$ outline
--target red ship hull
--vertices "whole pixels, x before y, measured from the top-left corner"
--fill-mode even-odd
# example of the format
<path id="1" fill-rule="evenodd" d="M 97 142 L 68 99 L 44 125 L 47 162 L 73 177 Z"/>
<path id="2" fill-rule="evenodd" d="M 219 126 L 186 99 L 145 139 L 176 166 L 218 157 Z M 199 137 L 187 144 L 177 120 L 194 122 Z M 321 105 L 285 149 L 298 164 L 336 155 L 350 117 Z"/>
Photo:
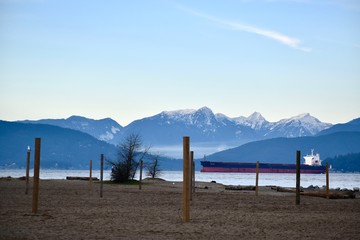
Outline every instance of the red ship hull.
<path id="1" fill-rule="evenodd" d="M 202 167 L 201 172 L 219 172 L 242 173 L 256 173 L 256 163 L 250 163 L 228 162 L 218 162 L 202 161 L 201 163 Z M 259 173 L 296 173 L 296 164 L 283 164 L 263 163 L 259 163 Z M 313 166 L 301 164 L 300 167 L 300 172 L 307 174 L 320 174 L 326 172 L 326 166 Z"/>

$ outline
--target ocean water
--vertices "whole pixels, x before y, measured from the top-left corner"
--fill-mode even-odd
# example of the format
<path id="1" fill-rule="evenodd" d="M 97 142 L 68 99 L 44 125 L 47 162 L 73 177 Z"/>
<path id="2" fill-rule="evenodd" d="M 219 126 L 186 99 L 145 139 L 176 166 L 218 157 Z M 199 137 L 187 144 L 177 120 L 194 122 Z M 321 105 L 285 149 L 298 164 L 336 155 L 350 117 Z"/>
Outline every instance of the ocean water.
<path id="1" fill-rule="evenodd" d="M 202 173 L 197 171 L 195 174 L 196 181 L 208 182 L 215 181 L 227 185 L 255 185 L 255 173 Z M 360 173 L 329 173 L 329 182 L 330 188 L 342 188 L 352 189 L 355 187 L 360 188 Z M 286 187 L 296 187 L 296 174 L 277 174 L 263 173 L 259 175 L 259 186 L 265 186 L 272 185 Z M 67 176 L 78 176 L 89 177 L 89 170 L 63 170 L 41 169 L 40 172 L 40 179 L 66 179 Z M 326 174 L 301 174 L 301 187 L 307 187 L 311 185 L 321 187 L 326 184 Z M 161 171 L 160 176 L 159 177 L 169 181 L 173 181 L 175 182 L 182 181 L 183 177 L 182 171 Z M 6 177 L 10 176 L 15 178 L 27 175 L 25 169 L 0 169 L 0 177 Z M 110 170 L 104 170 L 104 180 L 110 180 Z M 100 170 L 93 170 L 92 176 L 100 179 Z M 30 172 L 30 176 L 33 176 L 33 171 L 31 168 Z M 134 178 L 139 179 L 139 173 Z"/>

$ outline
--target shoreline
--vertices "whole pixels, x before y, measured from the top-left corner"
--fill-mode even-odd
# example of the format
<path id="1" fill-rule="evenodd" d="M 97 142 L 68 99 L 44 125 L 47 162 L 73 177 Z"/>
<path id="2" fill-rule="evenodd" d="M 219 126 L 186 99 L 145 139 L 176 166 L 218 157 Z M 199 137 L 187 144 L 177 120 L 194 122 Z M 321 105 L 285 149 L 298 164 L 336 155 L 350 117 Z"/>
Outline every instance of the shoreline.
<path id="1" fill-rule="evenodd" d="M 218 183 L 215 181 L 208 182 L 202 181 L 196 181 L 195 185 L 196 184 L 200 184 L 213 183 L 221 185 L 227 190 L 250 190 L 249 188 L 254 188 L 250 191 L 255 191 L 255 185 L 229 185 Z M 75 176 L 67 176 L 66 179 L 45 179 L 39 178 L 40 180 L 45 181 L 55 181 L 59 180 L 72 181 L 85 181 L 89 182 L 90 178 L 89 177 Z M 353 189 L 343 188 L 329 188 L 330 191 L 335 192 L 353 192 L 356 196 L 360 195 L 360 191 L 359 187 L 354 187 Z M 307 187 L 300 187 L 300 191 L 325 191 L 325 184 L 321 187 L 316 185 L 311 185 Z M 146 183 L 171 182 L 182 183 L 182 181 L 169 181 L 161 178 L 157 178 L 153 179 L 148 177 L 141 180 Z M 269 187 L 275 190 L 280 188 L 283 189 L 288 189 L 288 192 L 292 192 L 296 187 L 285 187 L 274 185 L 266 185 L 264 186 L 259 186 L 259 188 Z M 0 177 L 0 181 L 3 180 L 18 180 L 25 181 L 27 177 L 23 176 L 19 177 L 14 177 L 9 176 L 5 177 Z M 93 183 L 100 183 L 100 179 L 96 177 L 92 177 Z M 111 180 L 104 180 L 104 184 L 108 184 Z M 128 184 L 120 184 L 118 185 L 136 185 L 136 183 Z M 33 179 L 33 177 L 29 177 L 29 181 Z M 139 182 L 135 178 L 134 181 Z M 243 188 L 247 188 L 249 189 L 241 189 Z M 113 184 L 118 184 L 117 182 Z M 235 189 L 230 189 L 232 187 Z"/>
<path id="2" fill-rule="evenodd" d="M 195 180 L 200 181 L 205 181 L 205 182 L 214 180 L 225 185 L 255 185 L 255 174 L 237 173 L 204 173 L 196 172 Z M 346 188 L 349 189 L 360 188 L 360 174 L 347 173 L 347 174 L 332 173 L 330 176 L 330 188 L 334 189 L 338 188 L 342 189 Z M 266 186 L 273 185 L 285 187 L 295 187 L 295 174 L 259 174 L 259 186 Z M 84 170 L 80 171 L 76 170 L 72 171 L 52 170 L 40 170 L 40 179 L 66 179 L 67 176 L 89 177 L 89 170 Z M 325 174 L 316 175 L 318 174 L 303 174 L 301 177 L 301 186 L 305 188 L 312 185 L 321 187 L 326 184 Z M 182 171 L 162 171 L 160 177 L 168 181 L 182 181 Z M 25 176 L 25 171 L 0 171 L 0 176 L 6 177 L 9 176 L 18 177 Z M 110 172 L 104 172 L 104 180 L 110 180 Z M 94 177 L 100 178 L 100 173 L 94 170 L 91 175 Z M 30 176 L 32 176 L 32 171 L 30 171 Z M 134 177 L 138 178 L 138 175 Z"/>

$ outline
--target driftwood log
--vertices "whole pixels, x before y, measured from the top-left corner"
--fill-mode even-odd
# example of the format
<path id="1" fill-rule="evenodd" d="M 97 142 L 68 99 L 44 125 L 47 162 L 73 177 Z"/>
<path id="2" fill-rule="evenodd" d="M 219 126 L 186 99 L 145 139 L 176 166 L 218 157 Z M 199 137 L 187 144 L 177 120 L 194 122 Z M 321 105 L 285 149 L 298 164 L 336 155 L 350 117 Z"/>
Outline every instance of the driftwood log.
<path id="1" fill-rule="evenodd" d="M 238 186 L 231 185 L 227 185 L 229 186 L 225 186 L 225 190 L 233 190 L 248 191 L 255 191 L 255 186 L 244 186 L 236 185 Z"/>
<path id="2" fill-rule="evenodd" d="M 275 190 L 279 192 L 285 192 L 296 193 L 296 189 L 294 188 L 288 188 L 276 186 L 271 187 L 272 190 Z M 303 190 L 300 190 L 301 193 Z"/>
<path id="3" fill-rule="evenodd" d="M 82 180 L 89 181 L 90 179 L 90 177 L 82 177 L 72 176 L 68 176 L 67 175 L 66 180 Z M 99 179 L 96 177 L 92 177 L 93 182 L 94 181 L 98 181 Z"/>
<path id="4" fill-rule="evenodd" d="M 332 199 L 344 199 L 355 198 L 355 193 L 352 191 L 330 191 L 328 197 L 325 191 L 309 191 L 307 192 L 302 192 L 301 195 L 310 196 L 320 197 Z"/>
<path id="5" fill-rule="evenodd" d="M 335 191 L 337 190 L 330 191 L 328 196 L 327 197 L 326 191 L 316 191 L 304 189 L 302 189 L 300 193 L 301 195 L 308 196 L 320 197 L 332 199 L 344 199 L 355 198 L 355 192 L 353 191 Z M 271 187 L 272 190 L 275 190 L 279 192 L 286 192 L 295 193 L 296 191 L 297 190 L 292 188 L 276 187 Z"/>

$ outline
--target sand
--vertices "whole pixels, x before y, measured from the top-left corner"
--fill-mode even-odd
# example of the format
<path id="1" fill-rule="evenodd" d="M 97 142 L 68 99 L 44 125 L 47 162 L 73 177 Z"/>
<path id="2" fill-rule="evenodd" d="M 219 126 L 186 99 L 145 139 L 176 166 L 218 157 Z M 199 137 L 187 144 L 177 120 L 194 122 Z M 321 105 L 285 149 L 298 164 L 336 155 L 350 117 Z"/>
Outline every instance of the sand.
<path id="1" fill-rule="evenodd" d="M 181 210 L 182 200 L 182 183 L 156 181 L 142 186 L 142 191 L 135 185 L 121 185 L 105 184 L 103 198 L 99 198 L 99 183 L 93 183 L 91 190 L 87 181 L 52 180 L 40 180 L 40 191 L 38 213 L 32 215 L 32 189 L 25 196 L 25 181 L 17 179 L 0 179 L 0 239 L 146 239 L 290 239 L 360 239 L 360 198 L 350 199 L 328 199 L 316 197 L 302 196 L 300 205 L 295 205 L 295 195 L 291 193 L 282 193 L 272 190 L 268 187 L 261 187 L 257 196 L 251 191 L 233 191 L 225 190 L 224 186 L 216 183 L 196 183 L 197 188 L 191 203 L 191 219 L 189 223 L 183 223 Z"/>

